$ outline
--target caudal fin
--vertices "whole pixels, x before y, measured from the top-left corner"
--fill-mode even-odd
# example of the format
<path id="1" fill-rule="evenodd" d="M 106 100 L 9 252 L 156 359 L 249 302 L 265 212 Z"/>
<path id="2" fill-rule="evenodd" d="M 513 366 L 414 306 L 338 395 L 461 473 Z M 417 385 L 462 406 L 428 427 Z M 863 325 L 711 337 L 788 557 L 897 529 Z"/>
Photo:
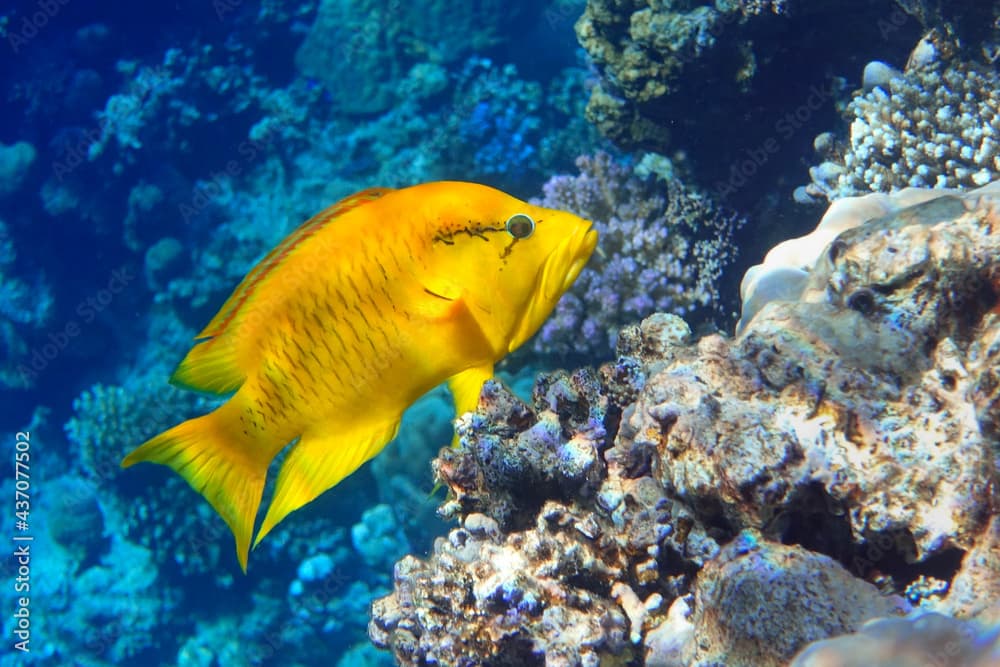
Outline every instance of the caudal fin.
<path id="1" fill-rule="evenodd" d="M 226 426 L 226 418 L 221 414 L 227 409 L 228 404 L 207 415 L 186 421 L 151 439 L 126 456 L 122 463 L 122 468 L 144 461 L 167 465 L 180 475 L 197 491 L 202 494 L 226 522 L 234 534 L 238 559 L 242 570 L 246 572 L 248 555 L 255 519 L 262 497 L 268 465 L 272 457 L 267 451 L 240 443 Z"/>

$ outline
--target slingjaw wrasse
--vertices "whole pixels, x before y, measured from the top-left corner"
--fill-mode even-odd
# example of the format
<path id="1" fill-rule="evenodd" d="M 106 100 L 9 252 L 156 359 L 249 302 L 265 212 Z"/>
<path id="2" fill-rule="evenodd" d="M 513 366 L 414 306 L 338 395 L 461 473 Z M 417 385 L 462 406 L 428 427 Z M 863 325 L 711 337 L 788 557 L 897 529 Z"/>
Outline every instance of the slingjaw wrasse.
<path id="1" fill-rule="evenodd" d="M 144 443 L 124 459 L 123 467 L 144 461 L 168 465 L 208 500 L 233 531 L 240 566 L 245 569 L 269 463 L 286 445 L 290 448 L 278 474 L 274 494 L 253 544 L 259 543 L 284 517 L 331 488 L 381 450 L 396 434 L 403 411 L 425 392 L 448 380 L 459 414 L 475 408 L 483 381 L 492 376 L 494 364 L 533 335 L 577 276 L 595 248 L 597 236 L 590 223 L 572 214 L 533 206 L 487 186 L 457 182 L 435 182 L 398 190 L 368 189 L 343 200 L 302 224 L 252 269 L 204 329 L 171 378 L 175 384 L 231 397 L 212 413 L 186 421 Z"/>

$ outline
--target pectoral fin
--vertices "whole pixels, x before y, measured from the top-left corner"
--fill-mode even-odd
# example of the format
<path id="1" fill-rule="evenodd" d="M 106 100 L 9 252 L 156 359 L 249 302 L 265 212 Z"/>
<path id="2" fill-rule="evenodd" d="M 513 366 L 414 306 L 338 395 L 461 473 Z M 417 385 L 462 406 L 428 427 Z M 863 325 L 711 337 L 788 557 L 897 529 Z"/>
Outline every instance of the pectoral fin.
<path id="1" fill-rule="evenodd" d="M 483 384 L 487 380 L 493 377 L 493 365 L 489 364 L 466 370 L 450 378 L 448 384 L 455 404 L 456 418 L 460 417 L 467 412 L 473 411 L 477 408 Z M 453 447 L 458 445 L 458 437 L 456 432 L 452 442 Z"/>
<path id="2" fill-rule="evenodd" d="M 474 411 L 477 407 L 483 383 L 493 377 L 493 364 L 489 364 L 465 370 L 451 377 L 447 382 L 454 399 L 456 411 L 456 418 L 462 416 L 465 412 Z"/>

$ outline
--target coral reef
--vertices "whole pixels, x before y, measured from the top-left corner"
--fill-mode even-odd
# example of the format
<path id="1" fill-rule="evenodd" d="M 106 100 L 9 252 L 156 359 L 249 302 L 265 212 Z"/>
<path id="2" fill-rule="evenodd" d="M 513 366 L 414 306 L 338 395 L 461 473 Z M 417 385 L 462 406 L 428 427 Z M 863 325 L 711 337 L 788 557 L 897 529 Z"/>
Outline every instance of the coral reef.
<path id="1" fill-rule="evenodd" d="M 355 550 L 373 572 L 387 572 L 396 559 L 410 550 L 410 546 L 391 507 L 384 504 L 378 504 L 364 511 L 360 522 L 354 525 L 351 530 L 351 539 Z"/>
<path id="2" fill-rule="evenodd" d="M 507 38 L 506 28 L 530 7 L 530 3 L 508 3 L 492 0 L 472 4 L 453 0 L 440 0 L 422 4 L 401 3 L 394 0 L 367 0 L 362 3 L 345 3 L 340 0 L 323 0 L 319 5 L 315 21 L 296 55 L 296 64 L 304 75 L 322 81 L 333 96 L 334 102 L 342 112 L 357 114 L 381 113 L 402 100 L 399 83 L 411 66 L 418 62 L 444 64 L 481 50 Z"/>
<path id="3" fill-rule="evenodd" d="M 850 125 L 849 137 L 845 145 L 823 140 L 816 142 L 824 151 L 825 162 L 810 170 L 812 182 L 797 194 L 802 201 L 822 196 L 830 200 L 871 192 L 892 192 L 906 187 L 969 188 L 986 185 L 1000 176 L 1000 81 L 997 70 L 959 61 L 946 62 L 936 61 L 929 65 L 887 74 L 887 80 L 859 95 L 848 105 L 846 115 Z"/>
<path id="4" fill-rule="evenodd" d="M 164 382 L 164 368 L 160 366 L 160 374 L 151 373 L 146 383 L 139 379 L 130 386 L 97 384 L 82 393 L 74 402 L 74 415 L 65 425 L 66 433 L 73 448 L 74 458 L 88 477 L 100 481 L 112 480 L 119 475 L 121 457 L 133 447 L 161 429 L 169 427 L 179 417 L 192 416 L 209 408 L 212 401 L 191 392 L 180 390 Z M 152 378 L 160 380 L 156 385 Z"/>
<path id="5" fill-rule="evenodd" d="M 173 621 L 178 599 L 176 591 L 163 587 L 149 551 L 118 538 L 110 540 L 110 549 L 96 562 L 82 561 L 62 548 L 45 534 L 37 534 L 33 547 L 33 566 L 47 575 L 43 577 L 32 577 L 30 594 L 33 601 L 45 601 L 44 613 L 32 613 L 31 655 L 37 665 L 60 665 L 70 663 L 84 667 L 103 667 L 110 664 L 132 664 L 152 660 L 162 639 L 156 629 Z"/>
<path id="6" fill-rule="evenodd" d="M 532 664 L 531 655 L 544 650 L 549 664 L 599 665 L 603 657 L 620 656 L 629 650 L 627 617 L 610 598 L 592 593 L 583 581 L 580 586 L 568 586 L 559 581 L 574 572 L 618 574 L 614 566 L 603 561 L 600 552 L 577 539 L 576 518 L 554 504 L 543 509 L 536 528 L 503 540 L 497 522 L 479 513 L 466 516 L 464 527 L 437 541 L 430 564 L 408 556 L 395 566 L 396 594 L 375 602 L 370 633 L 377 646 L 391 646 L 400 665 L 435 663 L 460 664 L 462 655 L 473 664 Z"/>
<path id="7" fill-rule="evenodd" d="M 40 341 L 39 329 L 49 321 L 54 305 L 54 299 L 47 281 L 40 275 L 29 281 L 15 274 L 17 254 L 7 223 L 0 219 L 0 388 L 26 388 L 33 385 L 37 374 L 30 366 L 44 363 L 58 355 L 61 350 L 51 336 Z"/>
<path id="8" fill-rule="evenodd" d="M 919 36 L 920 25 L 888 0 L 870 0 L 852 5 L 851 12 L 841 11 L 835 3 L 798 1 L 654 2 L 650 0 L 588 0 L 585 12 L 576 25 L 577 36 L 601 74 L 591 92 L 586 117 L 621 149 L 642 149 L 681 159 L 694 171 L 698 184 L 713 187 L 720 196 L 760 189 L 744 187 L 751 182 L 771 183 L 785 161 L 778 154 L 799 145 L 803 137 L 818 133 L 824 118 L 833 118 L 833 101 L 840 85 L 829 73 L 843 70 L 874 43 L 890 53 L 910 46 Z M 826 73 L 814 67 L 822 61 Z"/>
<path id="9" fill-rule="evenodd" d="M 760 665 L 770 664 L 785 665 L 795 654 L 798 647 L 815 640 L 842 634 L 857 628 L 867 619 L 903 613 L 910 607 L 902 598 L 882 595 L 874 585 L 856 578 L 841 565 L 829 557 L 811 552 L 801 547 L 759 542 L 751 535 L 740 535 L 724 548 L 699 574 L 692 594 L 672 603 L 691 614 L 686 623 L 676 623 L 680 613 L 670 613 L 662 625 L 650 630 L 647 637 L 646 665 L 670 666 L 733 664 Z"/>
<path id="10" fill-rule="evenodd" d="M 810 272 L 817 264 L 822 252 L 842 232 L 859 226 L 870 220 L 896 213 L 905 208 L 959 192 L 942 189 L 905 188 L 890 195 L 877 193 L 840 199 L 831 204 L 813 231 L 807 235 L 781 242 L 769 251 L 761 264 L 750 267 L 741 281 L 740 292 L 742 302 L 741 317 L 736 326 L 737 333 L 770 301 L 794 301 L 800 299 L 805 289 Z M 993 196 L 1000 194 L 1000 181 L 972 191 L 973 195 L 978 194 Z"/>
<path id="11" fill-rule="evenodd" d="M 607 152 L 577 159 L 578 176 L 555 176 L 546 183 L 540 205 L 572 211 L 592 221 L 600 234 L 599 249 L 572 287 L 564 296 L 533 342 L 533 351 L 540 355 L 610 358 L 619 328 L 657 311 L 688 315 L 718 300 L 717 284 L 723 269 L 737 254 L 731 237 L 743 220 L 718 208 L 707 195 L 689 189 L 675 179 L 661 180 L 636 175 L 633 169 L 614 160 Z"/>
<path id="12" fill-rule="evenodd" d="M 871 0 L 854 4 L 848 13 L 832 3 L 799 1 L 655 2 L 648 0 L 589 0 L 584 14 L 575 26 L 578 38 L 602 74 L 590 97 L 586 115 L 603 133 L 622 148 L 642 148 L 668 155 L 678 149 L 688 150 L 709 183 L 726 178 L 729 166 L 774 141 L 757 167 L 784 144 L 824 115 L 834 92 L 829 81 L 811 67 L 821 61 L 830 72 L 847 67 L 862 53 L 879 45 L 881 59 L 904 54 L 928 30 L 962 47 L 954 49 L 967 60 L 994 62 L 997 58 L 1000 30 L 996 27 L 999 11 L 990 4 L 967 0 L 942 7 L 941 3 L 919 0 Z M 806 105 L 797 109 L 776 107 L 772 90 L 782 87 L 785 100 L 798 100 Z M 730 114 L 734 104 L 740 107 L 742 114 Z"/>
<path id="13" fill-rule="evenodd" d="M 452 492 L 440 513 L 462 520 L 424 561 L 410 556 L 397 564 L 393 594 L 375 603 L 369 633 L 377 645 L 392 650 L 400 664 L 584 664 L 641 659 L 655 665 L 783 665 L 811 641 L 860 630 L 865 620 L 908 613 L 911 604 L 963 619 L 989 608 L 1000 573 L 995 556 L 998 474 L 1000 311 L 1000 202 L 989 194 L 943 196 L 845 230 L 811 270 L 800 300 L 766 304 L 735 340 L 712 334 L 692 344 L 689 329 L 676 316 L 656 315 L 621 331 L 618 360 L 598 369 L 541 376 L 529 407 L 494 383 L 485 385 L 478 411 L 459 419 L 460 446 L 441 450 L 434 470 Z"/>
<path id="14" fill-rule="evenodd" d="M 0 199 L 7 197 L 19 190 L 37 156 L 37 152 L 33 145 L 23 141 L 8 145 L 0 144 Z"/>

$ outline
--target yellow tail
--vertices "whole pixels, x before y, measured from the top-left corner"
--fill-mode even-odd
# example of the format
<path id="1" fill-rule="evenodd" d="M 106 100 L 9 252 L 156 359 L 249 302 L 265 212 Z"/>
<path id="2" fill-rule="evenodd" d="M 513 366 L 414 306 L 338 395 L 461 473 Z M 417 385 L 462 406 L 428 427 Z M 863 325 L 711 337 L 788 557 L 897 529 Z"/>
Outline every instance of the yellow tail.
<path id="1" fill-rule="evenodd" d="M 227 410 L 232 410 L 231 401 L 212 413 L 186 421 L 151 439 L 126 456 L 122 463 L 122 468 L 145 461 L 167 465 L 180 475 L 213 506 L 226 522 L 234 534 L 238 559 L 242 570 L 246 572 L 249 549 L 256 515 L 262 498 L 267 470 L 274 453 L 252 442 L 246 442 L 225 425 L 229 422 Z"/>

